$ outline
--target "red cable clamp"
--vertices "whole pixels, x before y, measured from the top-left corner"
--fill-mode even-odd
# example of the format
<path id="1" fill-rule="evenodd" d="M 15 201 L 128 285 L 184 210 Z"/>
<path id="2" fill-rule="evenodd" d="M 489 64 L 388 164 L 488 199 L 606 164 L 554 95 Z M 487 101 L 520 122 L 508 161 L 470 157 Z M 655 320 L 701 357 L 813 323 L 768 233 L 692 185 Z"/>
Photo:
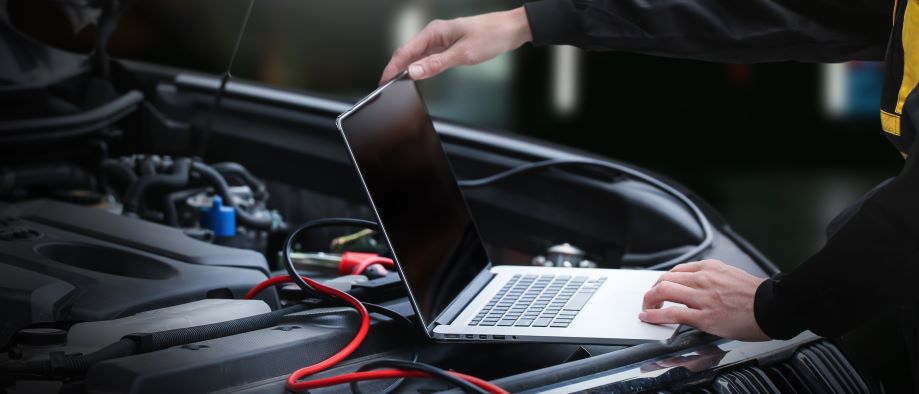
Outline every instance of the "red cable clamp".
<path id="1" fill-rule="evenodd" d="M 392 259 L 379 256 L 378 254 L 372 253 L 350 252 L 344 252 L 341 257 L 338 269 L 339 275 L 355 275 L 363 273 L 366 269 L 373 265 L 379 265 L 391 269 L 395 269 L 395 265 Z"/>

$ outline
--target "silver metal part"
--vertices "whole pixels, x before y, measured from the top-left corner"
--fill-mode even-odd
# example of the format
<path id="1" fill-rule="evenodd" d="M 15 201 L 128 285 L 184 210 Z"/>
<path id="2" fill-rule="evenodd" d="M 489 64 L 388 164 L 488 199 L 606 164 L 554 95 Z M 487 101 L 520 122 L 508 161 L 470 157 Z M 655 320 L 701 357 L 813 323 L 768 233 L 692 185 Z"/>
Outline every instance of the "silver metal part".
<path id="1" fill-rule="evenodd" d="M 534 257 L 531 263 L 532 266 L 553 267 L 578 268 L 596 268 L 599 266 L 595 262 L 585 259 L 586 255 L 585 251 L 568 243 L 558 244 L 547 249 L 546 256 L 540 255 Z"/>

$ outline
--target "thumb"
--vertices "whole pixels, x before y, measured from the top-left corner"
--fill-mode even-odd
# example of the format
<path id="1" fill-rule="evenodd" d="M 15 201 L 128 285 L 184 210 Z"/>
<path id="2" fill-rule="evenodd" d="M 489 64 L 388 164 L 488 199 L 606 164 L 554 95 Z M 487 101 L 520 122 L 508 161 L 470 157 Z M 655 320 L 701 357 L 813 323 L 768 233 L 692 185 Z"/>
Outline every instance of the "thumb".
<path id="1" fill-rule="evenodd" d="M 414 80 L 418 80 L 430 78 L 441 73 L 446 70 L 460 64 L 460 58 L 455 50 L 449 50 L 444 52 L 431 55 L 411 64 L 408 68 L 409 76 Z"/>

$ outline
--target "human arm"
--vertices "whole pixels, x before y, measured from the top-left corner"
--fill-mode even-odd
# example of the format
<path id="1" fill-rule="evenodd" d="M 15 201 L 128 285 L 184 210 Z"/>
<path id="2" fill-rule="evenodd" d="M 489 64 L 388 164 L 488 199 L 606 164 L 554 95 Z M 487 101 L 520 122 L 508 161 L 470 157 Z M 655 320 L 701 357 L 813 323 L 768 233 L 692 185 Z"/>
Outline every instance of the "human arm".
<path id="1" fill-rule="evenodd" d="M 673 323 L 688 324 L 710 333 L 736 339 L 788 339 L 806 329 L 827 337 L 838 336 L 886 310 L 919 303 L 919 292 L 915 289 L 919 281 L 919 145 L 914 142 L 903 169 L 897 177 L 881 186 L 861 205 L 856 213 L 830 238 L 822 249 L 791 272 L 772 279 L 756 278 L 719 262 L 711 261 L 681 265 L 663 275 L 658 283 L 646 294 L 641 320 L 653 323 Z M 904 106 L 903 127 L 913 129 L 919 117 L 919 96 L 914 93 Z M 664 301 L 686 304 L 689 308 L 676 307 L 659 308 Z"/>
<path id="2" fill-rule="evenodd" d="M 737 63 L 796 60 L 810 61 L 881 60 L 890 29 L 892 2 L 859 0 L 746 0 L 742 1 L 720 0 L 542 0 L 525 4 L 535 45 L 567 44 L 594 50 L 617 50 L 680 58 Z"/>
<path id="3" fill-rule="evenodd" d="M 884 1 L 866 0 L 813 0 L 805 2 L 786 0 L 540 0 L 512 10 L 444 21 L 436 19 L 409 41 L 396 50 L 383 72 L 381 82 L 388 80 L 407 68 L 412 79 L 426 79 L 454 66 L 481 63 L 530 41 L 537 45 L 568 44 L 591 50 L 617 50 L 665 56 L 738 63 L 788 60 L 811 61 L 878 60 L 882 58 L 890 27 L 891 5 Z"/>
<path id="4" fill-rule="evenodd" d="M 411 78 L 415 80 L 429 78 L 455 66 L 477 64 L 491 59 L 503 53 L 517 48 L 532 39 L 527 18 L 523 6 L 511 10 L 449 20 L 434 20 L 409 41 L 396 49 L 384 70 L 380 83 L 387 81 L 407 69 Z"/>
<path id="5" fill-rule="evenodd" d="M 911 143 L 908 157 L 900 174 L 877 189 L 861 206 L 848 222 L 842 225 L 821 250 L 789 274 L 766 281 L 758 288 L 755 299 L 755 314 L 761 328 L 772 338 L 789 338 L 804 329 L 829 337 L 840 335 L 883 311 L 919 303 L 919 170 L 919 143 Z M 904 132 L 913 135 L 919 116 L 919 95 L 914 91 L 907 100 L 901 120 Z"/>

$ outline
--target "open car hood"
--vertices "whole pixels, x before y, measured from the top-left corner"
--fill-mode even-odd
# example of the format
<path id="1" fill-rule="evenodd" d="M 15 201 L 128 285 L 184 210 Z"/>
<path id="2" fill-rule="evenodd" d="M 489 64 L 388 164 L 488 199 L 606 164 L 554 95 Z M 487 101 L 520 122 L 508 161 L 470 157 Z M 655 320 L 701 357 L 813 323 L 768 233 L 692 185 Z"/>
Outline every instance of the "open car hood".
<path id="1" fill-rule="evenodd" d="M 16 29 L 10 19 L 8 9 L 8 0 L 0 0 L 0 91 L 23 90 L 53 85 L 71 77 L 88 72 L 90 68 L 89 56 L 73 53 L 46 45 Z M 101 14 L 101 9 L 88 6 L 78 9 L 76 5 L 61 3 L 73 23 L 87 24 L 95 22 Z"/>

